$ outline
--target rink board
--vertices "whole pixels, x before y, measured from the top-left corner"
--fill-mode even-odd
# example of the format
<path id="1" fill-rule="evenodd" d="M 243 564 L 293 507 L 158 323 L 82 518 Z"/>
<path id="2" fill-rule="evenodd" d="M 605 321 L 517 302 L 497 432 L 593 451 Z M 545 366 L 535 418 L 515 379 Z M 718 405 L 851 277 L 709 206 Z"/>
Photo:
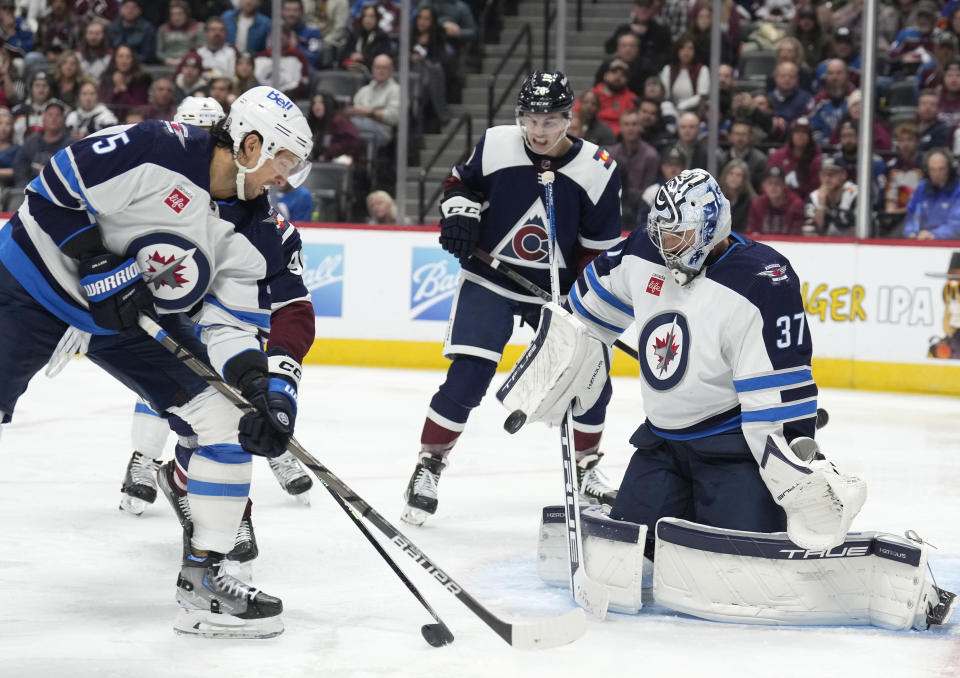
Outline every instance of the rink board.
<path id="1" fill-rule="evenodd" d="M 960 359 L 935 359 L 926 357 L 931 340 L 944 336 L 946 307 L 943 291 L 951 253 L 960 252 L 960 242 L 927 244 L 905 241 L 806 240 L 794 238 L 769 238 L 769 242 L 789 259 L 789 268 L 800 272 L 806 313 L 814 344 L 814 373 L 820 386 L 950 394 L 960 394 Z M 447 366 L 440 352 L 459 275 L 459 263 L 437 245 L 437 228 L 315 224 L 300 226 L 304 245 L 304 278 L 310 290 L 316 313 L 317 338 L 306 363 L 435 369 Z M 511 366 L 531 337 L 529 327 L 516 328 L 500 368 Z M 637 364 L 624 355 L 616 356 L 613 374 L 637 376 Z M 634 339 L 629 332 L 623 339 L 632 344 Z"/>

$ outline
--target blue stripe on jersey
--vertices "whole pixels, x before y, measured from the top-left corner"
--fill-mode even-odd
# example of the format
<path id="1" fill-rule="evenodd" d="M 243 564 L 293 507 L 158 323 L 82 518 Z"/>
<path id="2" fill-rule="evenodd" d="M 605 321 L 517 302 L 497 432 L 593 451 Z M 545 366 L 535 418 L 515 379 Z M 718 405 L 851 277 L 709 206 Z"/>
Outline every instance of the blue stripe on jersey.
<path id="1" fill-rule="evenodd" d="M 52 198 L 59 205 L 73 209 L 81 209 L 81 204 L 77 196 L 73 195 L 64 184 L 61 176 L 57 174 L 55 163 L 52 161 L 46 164 L 41 172 L 33 181 L 42 184 L 48 190 L 48 199 Z"/>
<path id="2" fill-rule="evenodd" d="M 611 292 L 605 288 L 599 280 L 594 269 L 593 262 L 585 269 L 586 278 L 590 284 L 590 288 L 605 302 L 620 311 L 628 315 L 633 316 L 633 308 L 623 302 Z"/>
<path id="3" fill-rule="evenodd" d="M 70 303 L 59 295 L 47 281 L 39 270 L 12 237 L 13 228 L 8 221 L 0 231 L 0 261 L 35 300 L 64 322 L 88 333 L 106 335 L 117 334 L 115 332 L 101 328 L 95 324 L 87 311 Z"/>
<path id="4" fill-rule="evenodd" d="M 576 286 L 574 285 L 568 298 L 572 306 L 574 311 L 585 319 L 608 330 L 622 334 L 626 328 L 619 327 L 600 319 L 588 311 L 583 305 L 580 299 Z"/>
<path id="5" fill-rule="evenodd" d="M 57 168 L 63 177 L 67 187 L 84 200 L 87 210 L 92 214 L 96 215 L 98 212 L 81 189 L 72 158 L 67 149 L 62 149 L 53 157 L 52 162 L 56 163 Z"/>
<path id="6" fill-rule="evenodd" d="M 736 391 L 740 393 L 789 386 L 807 382 L 812 380 L 812 371 L 809 369 L 805 369 L 788 372 L 780 372 L 773 374 L 750 378 L 742 379 L 736 379 L 733 381 Z"/>
<path id="7" fill-rule="evenodd" d="M 50 202 L 55 202 L 54 200 L 47 190 L 46 186 L 43 183 L 39 175 L 29 183 L 27 188 L 35 192 Z"/>
<path id="8" fill-rule="evenodd" d="M 244 498 L 249 497 L 250 487 L 250 483 L 239 484 L 206 482 L 188 478 L 187 487 L 188 494 L 204 496 L 235 497 Z"/>
<path id="9" fill-rule="evenodd" d="M 742 419 L 744 423 L 753 422 L 776 422 L 799 417 L 816 416 L 817 404 L 816 400 L 806 402 L 797 404 L 774 407 L 759 410 L 742 412 Z"/>
<path id="10" fill-rule="evenodd" d="M 266 329 L 270 329 L 270 314 L 236 310 L 228 308 L 213 296 L 208 295 L 204 297 L 204 302 L 217 307 L 227 312 L 245 323 Z"/>
<path id="11" fill-rule="evenodd" d="M 70 235 L 64 240 L 57 244 L 61 248 L 74 237 L 92 228 L 96 228 L 96 224 L 92 224 L 87 227 L 79 230 Z"/>
<path id="12" fill-rule="evenodd" d="M 734 232 L 728 236 L 735 241 L 733 245 L 728 248 L 718 259 L 711 264 L 711 266 L 715 266 L 730 254 L 736 247 L 741 246 L 746 244 L 745 240 L 741 236 Z"/>
<path id="13" fill-rule="evenodd" d="M 740 428 L 741 424 L 741 416 L 738 415 L 713 427 L 700 431 L 684 434 L 678 434 L 672 433 L 656 428 L 647 422 L 647 427 L 657 435 L 665 439 L 682 441 L 703 438 L 717 434 L 731 431 Z"/>
<path id="14" fill-rule="evenodd" d="M 137 414 L 151 415 L 159 418 L 159 414 L 154 411 L 154 410 L 144 403 L 138 402 L 135 406 L 134 412 Z"/>
<path id="15" fill-rule="evenodd" d="M 219 463 L 230 464 L 241 464 L 250 462 L 252 459 L 252 455 L 244 451 L 239 444 L 222 443 L 222 444 L 207 445 L 198 447 L 195 453 L 196 455 Z"/>

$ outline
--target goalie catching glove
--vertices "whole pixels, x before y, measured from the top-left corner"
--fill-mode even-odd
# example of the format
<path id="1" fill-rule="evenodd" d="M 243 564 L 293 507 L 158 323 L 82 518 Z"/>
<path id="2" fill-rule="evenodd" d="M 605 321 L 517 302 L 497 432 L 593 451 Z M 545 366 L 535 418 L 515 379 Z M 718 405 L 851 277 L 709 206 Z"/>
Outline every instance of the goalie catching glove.
<path id="1" fill-rule="evenodd" d="M 563 420 L 567 407 L 572 404 L 574 414 L 582 414 L 595 404 L 607 379 L 610 366 L 609 348 L 591 335 L 585 325 L 568 311 L 553 302 L 543 305 L 537 334 L 497 393 L 497 398 L 512 414 L 508 422 L 518 416 L 525 421 L 542 421 L 550 425 L 557 425 Z M 513 432 L 520 427 L 507 425 L 507 429 Z"/>
<path id="2" fill-rule="evenodd" d="M 760 468 L 760 473 L 774 499 L 785 511 L 787 518 L 787 535 L 794 544 L 809 550 L 826 550 L 843 543 L 850 526 L 866 500 L 866 483 L 857 477 L 841 474 L 834 465 L 823 457 L 816 442 L 806 437 L 796 438 L 788 445 L 783 435 L 773 434 L 768 436 Z"/>

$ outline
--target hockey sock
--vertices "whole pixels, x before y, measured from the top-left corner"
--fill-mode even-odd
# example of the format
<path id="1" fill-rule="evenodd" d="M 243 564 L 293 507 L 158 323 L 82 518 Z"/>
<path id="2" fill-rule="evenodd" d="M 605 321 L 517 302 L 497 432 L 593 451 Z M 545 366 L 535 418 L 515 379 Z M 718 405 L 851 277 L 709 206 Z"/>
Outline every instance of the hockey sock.
<path id="1" fill-rule="evenodd" d="M 573 434 L 576 461 L 579 463 L 586 457 L 597 454 L 602 434 L 602 426 L 600 431 L 592 432 L 583 431 L 577 429 L 575 423 Z"/>
<path id="2" fill-rule="evenodd" d="M 142 400 L 138 400 L 134 410 L 131 428 L 131 440 L 133 449 L 150 458 L 161 458 L 162 454 L 169 432 L 169 426 L 166 420 L 161 417 Z"/>
<path id="3" fill-rule="evenodd" d="M 192 548 L 227 553 L 233 548 L 237 529 L 246 509 L 252 472 L 251 455 L 233 443 L 199 447 L 189 463 L 187 488 L 194 528 L 191 543 Z"/>

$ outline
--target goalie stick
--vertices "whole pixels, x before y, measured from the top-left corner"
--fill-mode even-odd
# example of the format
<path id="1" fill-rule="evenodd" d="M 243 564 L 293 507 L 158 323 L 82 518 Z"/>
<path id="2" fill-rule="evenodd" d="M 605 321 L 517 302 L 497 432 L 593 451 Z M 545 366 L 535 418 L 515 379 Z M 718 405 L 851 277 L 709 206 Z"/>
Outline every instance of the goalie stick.
<path id="1" fill-rule="evenodd" d="M 487 609 L 396 528 L 330 470 L 311 455 L 295 438 L 291 438 L 287 448 L 293 455 L 312 471 L 328 490 L 373 525 L 395 546 L 410 557 L 506 642 L 517 649 L 547 649 L 571 643 L 581 637 L 586 629 L 585 615 L 581 609 L 574 609 L 560 616 L 527 622 L 511 623 L 498 617 Z M 142 314 L 139 319 L 140 327 L 209 385 L 223 395 L 242 411 L 254 411 L 253 405 L 231 387 L 207 364 L 195 356 L 172 337 L 157 322 Z M 416 589 L 381 547 L 378 552 L 392 563 L 394 570 L 412 591 Z M 354 523 L 362 527 L 362 522 L 357 518 Z"/>
<path id="2" fill-rule="evenodd" d="M 607 587 L 588 576 L 583 558 L 583 542 L 580 519 L 579 492 L 574 456 L 570 438 L 572 427 L 572 404 L 568 404 L 560 427 L 561 453 L 563 465 L 568 551 L 571 590 L 577 604 L 601 620 L 606 616 L 610 595 Z M 554 204 L 554 172 L 546 171 L 538 176 L 544 186 L 548 227 L 548 254 L 550 270 L 551 301 L 559 305 L 559 263 L 556 252 L 557 238 Z"/>

